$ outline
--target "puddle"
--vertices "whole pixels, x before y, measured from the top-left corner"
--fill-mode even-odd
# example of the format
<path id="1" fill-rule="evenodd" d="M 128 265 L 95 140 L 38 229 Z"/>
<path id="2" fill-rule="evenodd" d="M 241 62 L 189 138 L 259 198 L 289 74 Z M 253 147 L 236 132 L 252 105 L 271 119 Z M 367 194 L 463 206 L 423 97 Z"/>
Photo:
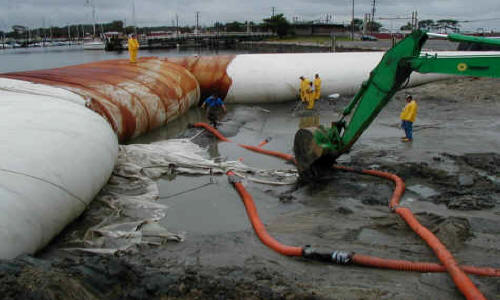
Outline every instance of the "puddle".
<path id="1" fill-rule="evenodd" d="M 186 231 L 189 239 L 189 233 L 202 234 L 211 234 L 242 231 L 250 228 L 250 224 L 243 204 L 236 190 L 229 184 L 226 176 L 217 176 L 212 178 L 212 183 L 209 176 L 178 176 L 173 180 L 163 179 L 159 180 L 160 197 L 159 202 L 168 206 L 167 217 L 161 221 L 171 231 Z M 260 216 L 264 223 L 268 222 L 282 214 L 289 212 L 298 208 L 299 204 L 289 203 L 281 203 L 278 198 L 266 192 L 270 187 L 249 182 L 245 185 L 253 197 Z M 286 186 L 278 189 L 287 190 Z"/>
<path id="2" fill-rule="evenodd" d="M 424 199 L 426 199 L 430 197 L 435 196 L 440 194 L 439 192 L 429 187 L 422 185 L 419 184 L 415 185 L 409 186 L 408 185 L 407 190 L 412 192 L 416 194 Z"/>

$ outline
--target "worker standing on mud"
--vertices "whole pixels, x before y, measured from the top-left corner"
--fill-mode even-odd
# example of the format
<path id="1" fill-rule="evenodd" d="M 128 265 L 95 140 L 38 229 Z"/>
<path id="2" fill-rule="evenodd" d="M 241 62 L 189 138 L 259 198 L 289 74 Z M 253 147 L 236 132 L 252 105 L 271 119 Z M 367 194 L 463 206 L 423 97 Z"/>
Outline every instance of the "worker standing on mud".
<path id="1" fill-rule="evenodd" d="M 226 112 L 226 108 L 222 99 L 215 94 L 213 94 L 207 98 L 203 103 L 201 107 L 204 108 L 206 107 L 207 111 L 207 117 L 211 124 L 214 128 L 217 128 L 217 123 L 220 117 L 221 113 L 221 108 L 224 113 Z"/>
<path id="2" fill-rule="evenodd" d="M 315 74 L 314 85 L 314 99 L 315 101 L 320 99 L 321 93 L 321 77 L 320 79 L 319 74 Z"/>
<path id="3" fill-rule="evenodd" d="M 309 110 L 314 109 L 315 99 L 315 93 L 313 89 L 313 83 L 311 82 L 309 82 L 307 87 L 305 91 L 306 96 L 306 100 L 309 106 L 305 107 Z"/>
<path id="4" fill-rule="evenodd" d="M 135 34 L 131 34 L 129 39 L 128 40 L 128 49 L 130 57 L 130 62 L 132 63 L 136 63 L 137 56 L 139 47 L 140 46 L 138 41 L 136 38 Z"/>
<path id="5" fill-rule="evenodd" d="M 300 98 L 302 102 L 308 102 L 306 91 L 308 89 L 310 81 L 306 78 L 304 76 L 300 76 L 299 79 L 301 80 L 300 84 L 299 95 L 300 93 Z"/>
<path id="6" fill-rule="evenodd" d="M 403 142 L 412 142 L 413 138 L 413 124 L 416 118 L 418 107 L 417 103 L 413 99 L 411 95 L 407 95 L 406 100 L 406 105 L 400 115 L 401 121 L 401 127 L 405 132 L 405 137 L 401 137 Z"/>

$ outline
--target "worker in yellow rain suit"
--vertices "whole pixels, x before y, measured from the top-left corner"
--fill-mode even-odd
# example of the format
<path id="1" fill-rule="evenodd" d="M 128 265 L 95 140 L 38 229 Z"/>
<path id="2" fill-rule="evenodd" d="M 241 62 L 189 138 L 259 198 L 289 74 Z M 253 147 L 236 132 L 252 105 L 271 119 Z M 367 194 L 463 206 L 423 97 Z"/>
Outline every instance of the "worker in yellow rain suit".
<path id="1" fill-rule="evenodd" d="M 314 96 L 315 100 L 321 99 L 320 98 L 321 94 L 321 77 L 320 79 L 319 74 L 315 74 L 314 85 Z"/>
<path id="2" fill-rule="evenodd" d="M 400 119 L 402 120 L 401 124 L 401 128 L 405 131 L 405 137 L 401 137 L 403 142 L 411 142 L 413 139 L 413 124 L 416 118 L 418 106 L 415 100 L 413 100 L 411 95 L 408 95 L 406 99 L 406 105 L 400 115 Z"/>
<path id="3" fill-rule="evenodd" d="M 130 62 L 132 63 L 136 63 L 136 60 L 139 47 L 139 43 L 136 38 L 135 35 L 136 34 L 132 34 L 128 40 L 128 49 L 130 57 Z"/>
<path id="4" fill-rule="evenodd" d="M 299 89 L 300 94 L 300 98 L 302 102 L 308 102 L 306 91 L 309 86 L 310 81 L 306 78 L 303 76 L 301 76 L 299 77 L 301 81 L 300 84 L 300 91 Z"/>
<path id="5" fill-rule="evenodd" d="M 314 108 L 315 100 L 315 95 L 313 89 L 313 83 L 311 82 L 309 82 L 307 87 L 305 91 L 306 96 L 306 100 L 308 104 L 309 105 L 305 108 L 309 109 L 309 110 Z"/>

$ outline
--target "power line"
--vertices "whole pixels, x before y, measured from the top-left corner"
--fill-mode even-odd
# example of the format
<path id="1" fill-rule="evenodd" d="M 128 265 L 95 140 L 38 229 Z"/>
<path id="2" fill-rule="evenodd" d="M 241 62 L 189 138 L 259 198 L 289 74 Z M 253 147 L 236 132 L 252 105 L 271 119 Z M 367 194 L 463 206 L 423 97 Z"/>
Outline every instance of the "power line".
<path id="1" fill-rule="evenodd" d="M 500 18 L 487 18 L 485 19 L 480 19 L 466 20 L 460 21 L 460 20 L 457 22 L 466 23 L 474 22 L 491 21 L 500 20 Z"/>

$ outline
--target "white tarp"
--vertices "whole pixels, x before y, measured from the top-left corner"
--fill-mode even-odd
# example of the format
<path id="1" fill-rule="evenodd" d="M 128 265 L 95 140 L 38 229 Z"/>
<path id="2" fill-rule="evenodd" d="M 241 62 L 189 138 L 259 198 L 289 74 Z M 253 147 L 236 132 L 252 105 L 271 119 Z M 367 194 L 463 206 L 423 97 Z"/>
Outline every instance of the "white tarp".
<path id="1" fill-rule="evenodd" d="M 73 247 L 66 250 L 73 250 L 114 254 L 126 251 L 136 251 L 140 244 L 159 245 L 169 241 L 182 241 L 185 236 L 181 233 L 171 233 L 159 223 L 167 214 L 167 206 L 158 202 L 160 195 L 156 180 L 164 175 L 173 173 L 178 174 L 221 175 L 230 170 L 236 171 L 240 176 L 245 177 L 250 173 L 262 177 L 271 177 L 279 184 L 289 184 L 295 182 L 297 175 L 296 170 L 260 170 L 251 168 L 238 161 L 221 161 L 207 158 L 208 151 L 187 139 L 172 139 L 149 144 L 143 144 L 121 145 L 116 166 L 108 183 L 94 200 L 105 204 L 105 208 L 100 212 L 94 211 L 94 215 L 99 214 L 101 220 L 98 224 L 90 228 L 81 239 L 73 241 Z M 249 180 L 254 180 L 260 183 L 271 184 L 276 183 L 258 178 L 248 177 Z"/>

